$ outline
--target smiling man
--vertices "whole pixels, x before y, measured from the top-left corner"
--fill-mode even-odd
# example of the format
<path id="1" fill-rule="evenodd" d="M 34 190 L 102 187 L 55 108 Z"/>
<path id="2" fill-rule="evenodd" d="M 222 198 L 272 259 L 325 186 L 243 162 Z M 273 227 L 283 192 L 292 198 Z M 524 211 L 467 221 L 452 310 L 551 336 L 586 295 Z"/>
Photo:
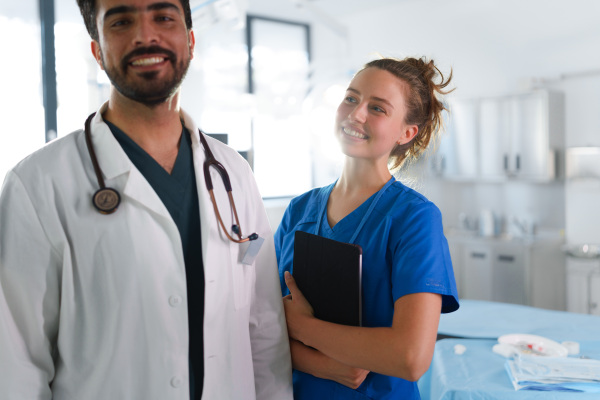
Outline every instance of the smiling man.
<path id="1" fill-rule="evenodd" d="M 179 104 L 180 88 L 192 58 L 195 44 L 189 0 L 77 0 L 92 42 L 91 52 L 112 83 L 109 100 L 85 121 L 85 128 L 57 140 L 22 161 L 8 173 L 0 195 L 0 398 L 9 400 L 38 399 L 68 400 L 143 399 L 171 400 L 204 399 L 291 399 L 291 368 L 287 335 L 280 296 L 272 235 L 260 196 L 248 164 L 235 151 L 201 133 Z"/>

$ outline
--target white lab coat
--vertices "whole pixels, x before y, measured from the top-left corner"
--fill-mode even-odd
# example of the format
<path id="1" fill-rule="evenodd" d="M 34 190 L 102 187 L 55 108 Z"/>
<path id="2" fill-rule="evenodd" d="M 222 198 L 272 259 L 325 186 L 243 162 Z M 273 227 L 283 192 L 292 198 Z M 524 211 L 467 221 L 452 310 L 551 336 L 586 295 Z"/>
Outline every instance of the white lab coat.
<path id="1" fill-rule="evenodd" d="M 188 328 L 185 266 L 178 229 L 157 194 L 130 161 L 101 118 L 102 107 L 91 122 L 93 142 L 107 185 L 118 190 L 123 200 L 115 214 L 103 215 L 93 208 L 91 198 L 98 186 L 82 130 L 50 143 L 24 160 L 7 174 L 0 198 L 0 397 L 4 400 L 52 399 L 57 400 L 132 399 L 183 400 L 189 398 L 188 363 Z M 291 364 L 272 236 L 262 202 L 249 166 L 235 151 L 211 138 L 207 140 L 215 157 L 228 171 L 244 236 L 256 231 L 265 241 L 253 265 L 239 263 L 239 255 L 246 246 L 231 242 L 220 232 L 205 184 L 203 172 L 204 151 L 199 141 L 198 130 L 189 116 L 185 115 L 185 122 L 191 133 L 200 208 L 203 261 L 205 272 L 205 300 L 204 331 L 205 377 L 203 399 L 217 400 L 270 399 L 291 399 Z M 210 168 L 215 192 L 225 224 L 230 226 L 229 204 L 218 173 Z"/>

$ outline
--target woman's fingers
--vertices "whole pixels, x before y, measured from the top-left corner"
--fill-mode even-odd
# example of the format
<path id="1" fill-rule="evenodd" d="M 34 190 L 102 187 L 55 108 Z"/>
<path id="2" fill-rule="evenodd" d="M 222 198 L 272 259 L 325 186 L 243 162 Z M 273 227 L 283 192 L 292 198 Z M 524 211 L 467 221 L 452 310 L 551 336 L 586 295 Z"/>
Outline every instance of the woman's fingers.
<path id="1" fill-rule="evenodd" d="M 293 297 L 298 291 L 298 293 L 300 292 L 295 281 L 295 280 L 289 271 L 285 271 L 284 276 L 285 281 L 286 285 L 290 291 L 290 293 Z"/>
<path id="2" fill-rule="evenodd" d="M 313 311 L 312 307 L 306 299 L 297 285 L 292 275 L 287 270 L 284 275 L 285 282 L 290 292 L 291 299 L 295 304 L 306 312 L 312 315 Z"/>

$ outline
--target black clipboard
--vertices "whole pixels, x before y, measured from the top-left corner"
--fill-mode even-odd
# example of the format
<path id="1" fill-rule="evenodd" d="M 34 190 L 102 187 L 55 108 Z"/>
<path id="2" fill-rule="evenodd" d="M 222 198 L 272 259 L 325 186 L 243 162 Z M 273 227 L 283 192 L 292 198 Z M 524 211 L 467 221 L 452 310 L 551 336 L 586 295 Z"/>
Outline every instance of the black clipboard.
<path id="1" fill-rule="evenodd" d="M 359 245 L 351 244 L 337 241 L 297 230 L 295 234 L 293 268 L 293 276 L 300 290 L 314 309 L 315 317 L 327 321 L 344 325 L 361 326 L 362 312 L 361 290 L 362 260 L 362 250 Z"/>

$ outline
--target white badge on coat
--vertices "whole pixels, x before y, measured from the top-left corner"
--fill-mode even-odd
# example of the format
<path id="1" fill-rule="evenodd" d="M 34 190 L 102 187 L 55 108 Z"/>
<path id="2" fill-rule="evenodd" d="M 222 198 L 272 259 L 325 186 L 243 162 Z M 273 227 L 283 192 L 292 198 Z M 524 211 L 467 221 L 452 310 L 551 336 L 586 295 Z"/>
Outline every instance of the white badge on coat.
<path id="1" fill-rule="evenodd" d="M 246 242 L 240 244 L 241 247 L 239 253 L 239 258 L 240 258 L 239 262 L 246 265 L 252 265 L 254 262 L 261 248 L 265 238 L 259 237 L 257 239 Z"/>

